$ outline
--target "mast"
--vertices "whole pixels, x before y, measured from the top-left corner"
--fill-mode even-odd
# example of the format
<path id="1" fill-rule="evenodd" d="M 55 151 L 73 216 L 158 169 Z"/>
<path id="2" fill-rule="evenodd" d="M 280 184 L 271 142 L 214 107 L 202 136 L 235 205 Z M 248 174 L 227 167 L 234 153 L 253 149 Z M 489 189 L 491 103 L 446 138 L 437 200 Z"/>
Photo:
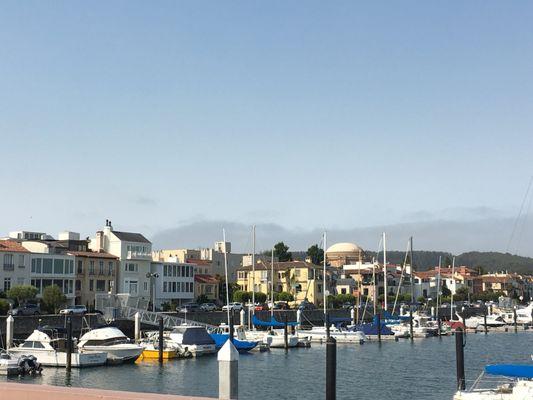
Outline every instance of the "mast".
<path id="1" fill-rule="evenodd" d="M 373 313 L 375 317 L 377 311 L 376 296 L 376 285 L 375 266 L 375 259 L 373 256 L 372 263 L 372 271 L 373 291 Z"/>
<path id="2" fill-rule="evenodd" d="M 229 291 L 228 272 L 227 257 L 226 238 L 225 229 L 223 229 L 224 254 L 224 260 L 225 276 L 226 298 L 228 326 L 232 325 L 231 324 L 230 321 L 230 317 L 229 296 Z"/>
<path id="3" fill-rule="evenodd" d="M 271 317 L 273 317 L 274 305 L 274 249 L 272 249 L 271 256 Z"/>
<path id="4" fill-rule="evenodd" d="M 324 321 L 324 326 L 327 327 L 327 302 L 326 289 L 327 285 L 326 268 L 326 261 L 327 239 L 327 233 L 328 232 L 324 231 L 323 236 L 323 247 L 324 251 L 323 264 L 323 299 Z"/>
<path id="5" fill-rule="evenodd" d="M 255 245 L 255 225 L 253 225 L 252 228 L 252 311 L 254 315 L 255 313 L 255 250 L 256 252 Z"/>
<path id="6" fill-rule="evenodd" d="M 453 320 L 454 312 L 454 301 L 453 299 L 456 286 L 454 274 L 455 272 L 455 256 L 453 256 L 452 261 L 452 277 L 453 287 L 451 291 L 451 295 L 450 306 L 451 310 L 450 321 Z"/>
<path id="7" fill-rule="evenodd" d="M 410 263 L 411 283 L 411 306 L 413 306 L 415 301 L 414 296 L 414 271 L 413 250 L 413 238 L 411 235 L 410 239 L 409 244 L 410 242 L 409 251 Z"/>
<path id="8" fill-rule="evenodd" d="M 436 312 L 437 318 L 438 320 L 439 312 L 439 304 L 440 288 L 441 268 L 442 256 L 439 256 L 439 262 L 437 280 L 437 291 L 436 308 Z"/>
<path id="9" fill-rule="evenodd" d="M 387 296 L 388 298 L 387 281 L 387 263 L 386 242 L 386 234 L 387 233 L 383 232 L 383 265 L 384 271 L 383 269 L 384 279 L 384 308 L 386 312 L 388 308 L 388 303 Z"/>

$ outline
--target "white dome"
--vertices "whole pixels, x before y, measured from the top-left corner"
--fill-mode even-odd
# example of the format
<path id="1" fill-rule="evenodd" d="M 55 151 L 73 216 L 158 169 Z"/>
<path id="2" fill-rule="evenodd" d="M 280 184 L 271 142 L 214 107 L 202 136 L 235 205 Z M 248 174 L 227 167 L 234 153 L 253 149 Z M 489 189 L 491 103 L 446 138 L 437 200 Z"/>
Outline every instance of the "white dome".
<path id="1" fill-rule="evenodd" d="M 363 250 L 357 245 L 353 243 L 336 243 L 328 248 L 325 253 L 358 253 Z"/>

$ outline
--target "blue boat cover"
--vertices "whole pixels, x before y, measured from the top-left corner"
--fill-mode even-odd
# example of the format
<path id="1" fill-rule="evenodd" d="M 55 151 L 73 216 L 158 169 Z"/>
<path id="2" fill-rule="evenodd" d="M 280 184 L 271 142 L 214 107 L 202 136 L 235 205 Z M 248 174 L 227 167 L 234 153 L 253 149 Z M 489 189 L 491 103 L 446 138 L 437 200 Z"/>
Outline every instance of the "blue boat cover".
<path id="1" fill-rule="evenodd" d="M 250 351 L 258 345 L 258 341 L 242 341 L 234 338 L 233 343 L 236 349 L 240 352 Z M 229 338 L 229 334 L 221 334 L 211 333 L 210 336 L 214 340 L 216 348 L 219 349 L 224 345 Z"/>
<path id="2" fill-rule="evenodd" d="M 272 327 L 278 328 L 282 328 L 286 325 L 285 324 L 276 320 L 274 316 L 271 316 L 271 317 L 270 321 L 266 321 L 260 320 L 254 315 L 253 316 L 252 321 L 255 326 Z M 289 326 L 296 326 L 299 324 L 296 322 L 287 322 L 288 327 Z"/>
<path id="3" fill-rule="evenodd" d="M 533 379 L 533 365 L 503 364 L 497 364 L 493 365 L 487 365 L 485 368 L 485 372 L 492 375 L 498 375 L 510 377 L 520 378 L 524 378 Z"/>

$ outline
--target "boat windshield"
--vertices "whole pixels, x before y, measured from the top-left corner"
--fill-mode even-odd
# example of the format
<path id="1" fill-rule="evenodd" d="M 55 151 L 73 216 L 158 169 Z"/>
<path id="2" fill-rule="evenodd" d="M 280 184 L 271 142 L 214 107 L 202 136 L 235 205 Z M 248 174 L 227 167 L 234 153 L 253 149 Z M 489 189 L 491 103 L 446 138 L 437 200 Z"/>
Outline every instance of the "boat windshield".
<path id="1" fill-rule="evenodd" d="M 85 346 L 109 346 L 121 344 L 125 344 L 130 343 L 129 339 L 124 337 L 118 337 L 118 338 L 96 339 L 88 340 L 85 344 Z"/>

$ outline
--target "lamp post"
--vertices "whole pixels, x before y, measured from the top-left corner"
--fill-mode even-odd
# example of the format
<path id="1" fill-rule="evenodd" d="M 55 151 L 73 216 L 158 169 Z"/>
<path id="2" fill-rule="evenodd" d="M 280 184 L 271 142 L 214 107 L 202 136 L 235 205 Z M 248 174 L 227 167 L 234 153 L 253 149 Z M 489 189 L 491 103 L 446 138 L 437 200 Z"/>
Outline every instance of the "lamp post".
<path id="1" fill-rule="evenodd" d="M 155 306 L 156 292 L 156 288 L 155 279 L 159 278 L 159 273 L 155 273 L 149 272 L 146 275 L 146 277 L 151 279 L 151 283 L 153 283 L 153 285 L 151 285 L 152 289 L 152 311 L 155 312 Z"/>

